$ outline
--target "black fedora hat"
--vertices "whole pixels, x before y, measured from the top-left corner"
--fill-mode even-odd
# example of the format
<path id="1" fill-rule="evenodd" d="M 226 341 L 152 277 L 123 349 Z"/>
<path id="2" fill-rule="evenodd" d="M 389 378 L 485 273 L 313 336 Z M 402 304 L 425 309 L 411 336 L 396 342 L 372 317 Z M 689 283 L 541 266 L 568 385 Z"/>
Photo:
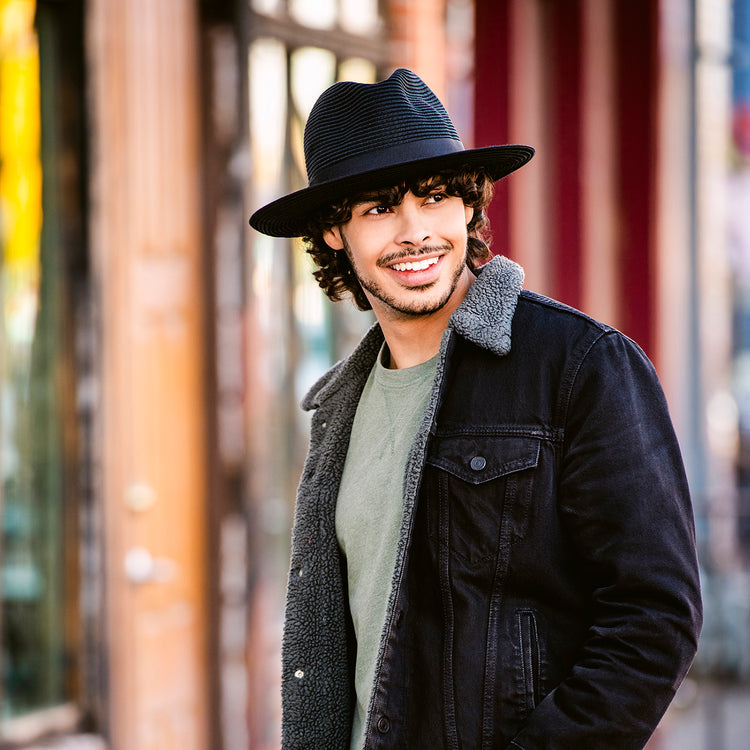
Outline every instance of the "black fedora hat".
<path id="1" fill-rule="evenodd" d="M 503 145 L 465 150 L 447 112 L 437 97 L 417 75 L 407 69 L 398 69 L 386 80 L 373 84 L 339 82 L 325 90 L 314 105 L 305 127 L 304 148 L 308 180 L 308 187 L 275 200 L 256 211 L 250 219 L 251 226 L 264 234 L 281 237 L 301 236 L 307 232 L 310 217 L 322 207 L 345 196 L 397 183 L 406 178 L 417 178 L 445 170 L 482 167 L 492 180 L 498 180 L 524 165 L 534 155 L 534 149 L 524 145 Z"/>

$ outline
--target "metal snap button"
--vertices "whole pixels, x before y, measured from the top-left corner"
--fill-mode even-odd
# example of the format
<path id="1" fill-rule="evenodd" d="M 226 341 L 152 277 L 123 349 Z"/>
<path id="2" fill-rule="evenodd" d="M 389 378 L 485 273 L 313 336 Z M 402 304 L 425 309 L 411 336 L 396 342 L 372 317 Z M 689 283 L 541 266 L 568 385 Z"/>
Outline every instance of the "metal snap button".
<path id="1" fill-rule="evenodd" d="M 478 471 L 483 470 L 486 466 L 486 459 L 482 456 L 476 456 L 471 459 L 470 465 L 473 470 Z"/>
<path id="2" fill-rule="evenodd" d="M 380 732 L 384 734 L 390 731 L 390 722 L 387 716 L 381 716 L 377 723 L 377 727 Z"/>

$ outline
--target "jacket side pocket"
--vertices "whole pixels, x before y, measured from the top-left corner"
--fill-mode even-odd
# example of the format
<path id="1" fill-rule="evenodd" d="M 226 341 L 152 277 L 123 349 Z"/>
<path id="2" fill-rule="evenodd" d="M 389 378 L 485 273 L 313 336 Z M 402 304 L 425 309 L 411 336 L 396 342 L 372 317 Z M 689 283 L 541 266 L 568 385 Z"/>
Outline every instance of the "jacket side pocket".
<path id="1" fill-rule="evenodd" d="M 524 693 L 526 708 L 528 713 L 534 710 L 539 701 L 540 675 L 540 663 L 541 659 L 537 623 L 535 613 L 531 610 L 524 609 L 516 611 Z"/>

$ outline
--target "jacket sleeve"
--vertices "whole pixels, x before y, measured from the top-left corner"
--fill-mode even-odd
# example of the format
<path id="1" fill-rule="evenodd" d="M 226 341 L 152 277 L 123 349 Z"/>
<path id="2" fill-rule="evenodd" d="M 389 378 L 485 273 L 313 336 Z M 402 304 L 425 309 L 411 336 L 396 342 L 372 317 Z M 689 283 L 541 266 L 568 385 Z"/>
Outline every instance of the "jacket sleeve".
<path id="1" fill-rule="evenodd" d="M 600 336 L 589 350 L 573 380 L 566 406 L 564 447 L 560 463 L 558 511 L 590 591 L 591 623 L 586 641 L 566 678 L 539 703 L 509 747 L 527 750 L 563 748 L 642 749 L 672 699 L 695 655 L 702 617 L 692 509 L 680 452 L 660 385 L 651 363 L 633 342 L 613 330 Z"/>

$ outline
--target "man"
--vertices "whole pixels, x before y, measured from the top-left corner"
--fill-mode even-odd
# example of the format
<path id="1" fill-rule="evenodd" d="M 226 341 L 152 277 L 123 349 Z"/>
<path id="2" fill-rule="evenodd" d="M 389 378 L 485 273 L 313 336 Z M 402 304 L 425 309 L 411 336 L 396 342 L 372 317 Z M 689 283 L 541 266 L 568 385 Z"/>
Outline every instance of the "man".
<path id="1" fill-rule="evenodd" d="M 309 186 L 259 209 L 250 220 L 254 228 L 274 236 L 306 236 L 320 285 L 333 300 L 350 293 L 361 308 L 372 308 L 378 321 L 353 354 L 322 377 L 302 403 L 313 415 L 311 443 L 297 498 L 283 650 L 283 748 L 641 748 L 652 733 L 692 661 L 702 620 L 691 508 L 679 451 L 655 372 L 641 350 L 622 334 L 560 304 L 521 289 L 522 270 L 504 257 L 489 259 L 484 212 L 495 181 L 525 164 L 534 152 L 524 145 L 464 150 L 444 108 L 425 84 L 410 71 L 400 70 L 378 84 L 338 83 L 321 94 L 304 131 Z"/>

